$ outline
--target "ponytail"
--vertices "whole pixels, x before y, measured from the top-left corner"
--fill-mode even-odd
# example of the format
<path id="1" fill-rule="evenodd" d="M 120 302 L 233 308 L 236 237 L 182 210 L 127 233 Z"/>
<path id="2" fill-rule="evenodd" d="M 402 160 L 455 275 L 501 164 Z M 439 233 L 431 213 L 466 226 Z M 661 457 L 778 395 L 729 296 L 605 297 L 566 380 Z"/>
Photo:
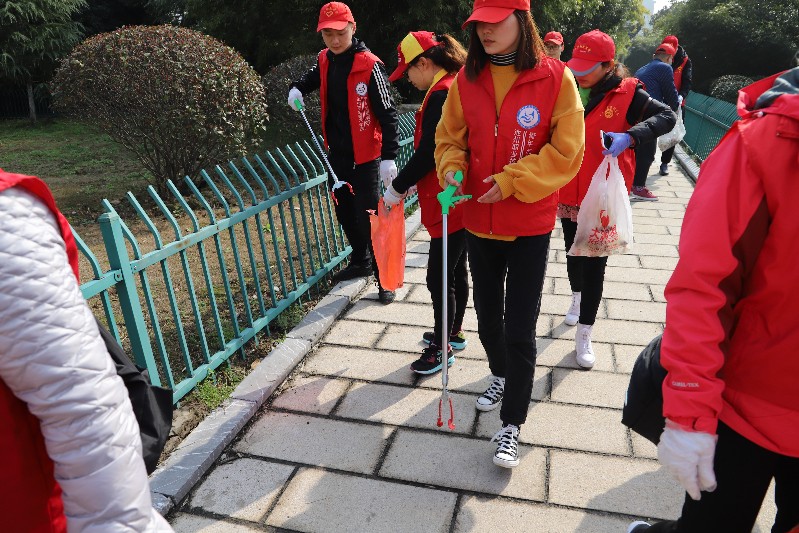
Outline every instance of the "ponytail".
<path id="1" fill-rule="evenodd" d="M 465 63 L 466 57 L 466 50 L 456 39 L 447 34 L 436 34 L 435 37 L 440 44 L 429 49 L 418 57 L 424 57 L 429 59 L 438 66 L 450 73 L 455 73 L 459 71 Z"/>

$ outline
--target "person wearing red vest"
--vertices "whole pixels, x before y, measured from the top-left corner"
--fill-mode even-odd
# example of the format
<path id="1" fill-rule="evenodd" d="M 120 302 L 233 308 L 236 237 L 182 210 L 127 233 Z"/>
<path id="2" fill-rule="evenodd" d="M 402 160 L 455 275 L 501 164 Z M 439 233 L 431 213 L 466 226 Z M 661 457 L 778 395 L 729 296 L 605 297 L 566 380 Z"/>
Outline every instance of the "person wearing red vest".
<path id="1" fill-rule="evenodd" d="M 414 87 L 425 92 L 425 97 L 415 117 L 414 154 L 386 190 L 383 199 L 387 205 L 397 205 L 411 187 L 417 187 L 422 221 L 431 237 L 426 282 L 432 298 L 434 313 L 434 330 L 423 334 L 423 342 L 427 344 L 419 359 L 411 364 L 411 370 L 420 374 L 430 374 L 440 371 L 443 365 L 442 339 L 442 291 L 443 235 L 441 207 L 435 195 L 442 191 L 436 175 L 434 157 L 435 133 L 449 89 L 457 73 L 465 62 L 466 52 L 460 43 L 449 35 L 440 35 L 427 31 L 409 32 L 398 46 L 398 66 L 388 79 L 393 83 L 405 75 Z M 447 262 L 448 312 L 446 330 L 448 334 L 447 364 L 452 365 L 455 359 L 451 349 L 465 349 L 467 341 L 462 331 L 462 324 L 468 299 L 469 288 L 462 209 L 452 209 L 448 219 Z"/>
<path id="2" fill-rule="evenodd" d="M 594 173 L 605 155 L 617 156 L 629 193 L 635 171 L 635 153 L 630 149 L 642 142 L 651 142 L 673 128 L 676 118 L 673 112 L 664 104 L 649 97 L 639 80 L 633 77 L 622 79 L 615 75 L 615 43 L 609 35 L 595 29 L 582 35 L 576 40 L 571 60 L 566 63 L 576 77 L 585 111 L 585 131 L 586 141 L 585 154 L 578 175 L 560 190 L 558 212 L 563 230 L 566 252 L 571 249 L 577 230 L 577 215 Z M 581 367 L 591 369 L 596 361 L 591 342 L 592 331 L 602 296 L 607 257 L 567 256 L 567 269 L 572 292 L 571 305 L 565 316 L 565 323 L 570 326 L 577 325 L 575 336 L 576 363 Z M 603 150 L 600 132 L 607 132 L 614 142 Z"/>
<path id="3" fill-rule="evenodd" d="M 739 91 L 738 109 L 739 117 L 701 166 L 700 177 L 687 208 L 681 232 L 679 261 L 666 287 L 666 323 L 661 346 L 661 363 L 667 374 L 662 385 L 665 426 L 658 445 L 658 459 L 686 491 L 680 519 L 650 525 L 638 521 L 629 526 L 628 533 L 678 533 L 704 531 L 751 532 L 772 482 L 777 511 L 771 533 L 799 532 L 799 360 L 795 348 L 799 343 L 795 305 L 799 297 L 794 241 L 799 233 L 796 201 L 799 196 L 799 67 L 757 82 Z"/>
<path id="4" fill-rule="evenodd" d="M 69 225 L 59 211 L 47 186 L 39 178 L 0 171 L 0 471 L 4 480 L 0 487 L 0 511 L 4 531 L 19 533 L 113 532 L 133 531 L 172 532 L 168 524 L 152 507 L 138 426 L 127 392 L 99 334 L 94 317 L 80 291 L 78 280 L 78 250 Z"/>
<path id="5" fill-rule="evenodd" d="M 692 88 L 692 62 L 685 50 L 679 43 L 677 37 L 673 35 L 669 35 L 663 39 L 663 43 L 672 45 L 676 51 L 673 59 L 672 66 L 675 86 L 679 96 L 680 103 L 680 107 L 676 112 L 684 114 L 684 108 L 686 100 Z M 661 165 L 659 171 L 660 175 L 668 175 L 668 165 L 671 161 L 674 153 L 674 146 L 661 154 Z"/>
<path id="6" fill-rule="evenodd" d="M 331 165 L 338 178 L 352 185 L 352 193 L 347 187 L 336 190 L 336 215 L 352 248 L 351 263 L 333 278 L 336 282 L 375 274 L 375 279 L 380 280 L 372 252 L 370 224 L 368 210 L 376 210 L 379 197 L 379 178 L 386 187 L 397 174 L 395 159 L 398 150 L 397 117 L 383 62 L 355 37 L 356 24 L 350 8 L 342 2 L 330 2 L 321 8 L 317 27 L 327 47 L 318 54 L 317 64 L 289 87 L 288 105 L 295 109 L 295 101 L 303 102 L 303 95 L 319 89 L 322 110 L 322 130 Z M 383 289 L 378 280 L 379 300 L 386 305 L 395 299 L 394 292 Z M 334 184 L 330 176 L 329 185 Z"/>
<path id="7" fill-rule="evenodd" d="M 502 426 L 491 441 L 499 441 L 493 459 L 496 465 L 511 469 L 519 464 L 518 441 L 520 427 L 526 420 L 531 397 L 536 355 L 535 330 L 543 287 L 551 232 L 554 227 L 559 189 L 577 174 L 583 156 L 584 142 L 583 112 L 573 77 L 562 62 L 547 57 L 530 12 L 530 0 L 475 0 L 473 12 L 464 25 L 470 25 L 470 44 L 465 67 L 459 73 L 451 86 L 436 133 L 435 159 L 440 183 L 457 185 L 453 175 L 460 170 L 465 176 L 458 193 L 473 195 L 462 207 L 480 341 L 486 352 L 492 377 L 489 387 L 476 401 L 476 409 L 487 412 L 500 406 Z"/>

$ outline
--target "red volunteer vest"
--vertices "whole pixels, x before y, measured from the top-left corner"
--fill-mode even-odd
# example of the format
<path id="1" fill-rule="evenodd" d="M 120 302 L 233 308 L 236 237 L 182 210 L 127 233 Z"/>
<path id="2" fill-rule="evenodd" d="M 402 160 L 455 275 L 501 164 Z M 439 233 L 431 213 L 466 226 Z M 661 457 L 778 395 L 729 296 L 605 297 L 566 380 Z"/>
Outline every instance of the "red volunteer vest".
<path id="1" fill-rule="evenodd" d="M 417 183 L 418 194 L 421 211 L 421 221 L 432 238 L 441 238 L 443 233 L 441 206 L 436 197 L 442 190 L 439 183 L 436 170 L 434 168 Z M 415 115 L 414 148 L 418 149 L 422 134 L 422 125 L 430 94 L 436 91 L 443 90 L 448 91 L 455 78 L 455 74 L 447 74 L 434 85 L 426 95 L 422 105 Z M 463 208 L 453 208 L 448 215 L 448 235 L 463 229 Z"/>
<path id="2" fill-rule="evenodd" d="M 482 182 L 487 177 L 502 171 L 505 165 L 515 162 L 530 154 L 537 154 L 550 139 L 550 126 L 553 109 L 560 90 L 565 64 L 544 56 L 534 68 L 521 73 L 504 99 L 497 117 L 492 76 L 488 67 L 484 68 L 474 82 L 468 80 L 463 69 L 458 77 L 458 84 L 465 119 L 468 129 L 469 167 L 463 190 L 475 199 L 487 192 L 492 185 Z M 476 233 L 517 236 L 529 236 L 545 234 L 553 230 L 558 197 L 557 192 L 535 203 L 524 203 L 512 196 L 493 204 L 482 204 L 473 200 L 464 205 L 464 223 L 466 228 Z"/>
<path id="3" fill-rule="evenodd" d="M 679 93 L 682 83 L 682 79 L 684 68 L 689 58 L 686 54 L 681 64 L 675 69 L 673 74 L 674 78 L 674 82 L 676 87 L 677 92 Z M 682 105 L 685 106 L 685 102 L 683 99 Z"/>
<path id="4" fill-rule="evenodd" d="M 599 131 L 612 132 L 626 132 L 629 128 L 626 117 L 634 95 L 636 86 L 640 82 L 635 78 L 627 78 L 622 80 L 621 84 L 607 93 L 605 97 L 585 118 L 585 133 L 586 139 L 584 156 L 580 169 L 574 179 L 560 189 L 560 195 L 559 202 L 566 205 L 579 206 L 584 198 L 594 174 L 604 157 Z M 632 185 L 635 169 L 635 156 L 633 150 L 629 149 L 617 158 L 629 192 Z"/>
<path id="5" fill-rule="evenodd" d="M 348 102 L 348 109 L 354 154 L 356 164 L 362 164 L 380 158 L 382 143 L 382 129 L 371 109 L 368 94 L 368 88 L 374 64 L 381 61 L 378 57 L 370 52 L 357 52 L 354 57 L 353 65 L 347 80 Z M 326 147 L 328 147 L 326 127 L 327 109 L 327 81 L 329 62 L 327 55 L 328 49 L 323 49 L 318 56 L 318 61 L 320 68 L 320 92 L 322 123 L 322 129 Z"/>
<path id="6" fill-rule="evenodd" d="M 3 482 L 0 486 L 0 507 L 7 530 L 22 533 L 67 533 L 60 487 L 54 478 L 53 464 L 46 450 L 39 420 L 31 414 L 25 403 L 12 394 L 9 388 L 0 379 L 0 470 L 3 476 Z M 35 177 L 6 173 L 0 169 L 0 192 L 15 186 L 20 187 L 36 196 L 48 206 L 56 217 L 65 241 L 68 259 L 77 278 L 78 275 L 78 251 L 69 224 L 57 208 L 51 193 L 44 182 Z"/>

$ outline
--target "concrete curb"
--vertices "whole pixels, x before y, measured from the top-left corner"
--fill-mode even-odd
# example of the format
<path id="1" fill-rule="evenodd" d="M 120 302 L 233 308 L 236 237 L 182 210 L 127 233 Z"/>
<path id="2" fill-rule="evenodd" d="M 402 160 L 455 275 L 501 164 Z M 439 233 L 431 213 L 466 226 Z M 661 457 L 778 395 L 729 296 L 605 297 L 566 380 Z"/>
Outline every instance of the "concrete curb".
<path id="1" fill-rule="evenodd" d="M 168 458 L 150 477 L 151 494 L 153 507 L 161 514 L 165 516 L 181 502 L 204 476 L 224 450 L 288 376 L 329 330 L 337 319 L 368 285 L 368 279 L 357 279 L 339 283 L 315 307 L 261 362 L 236 388 L 224 405 L 210 413 L 181 443 Z M 421 215 L 419 209 L 405 220 L 406 239 L 410 239 L 418 230 L 421 225 Z"/>
<path id="2" fill-rule="evenodd" d="M 692 182 L 696 184 L 700 168 L 688 154 L 683 147 L 682 144 L 678 144 L 675 149 L 675 157 L 682 168 Z"/>

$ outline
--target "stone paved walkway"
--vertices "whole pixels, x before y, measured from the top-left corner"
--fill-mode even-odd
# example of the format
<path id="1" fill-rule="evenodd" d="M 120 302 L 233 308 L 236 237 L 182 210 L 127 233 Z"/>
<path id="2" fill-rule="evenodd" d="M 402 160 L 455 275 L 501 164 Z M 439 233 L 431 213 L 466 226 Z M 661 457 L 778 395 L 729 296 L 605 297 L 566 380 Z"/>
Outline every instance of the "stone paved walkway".
<path id="1" fill-rule="evenodd" d="M 421 229 L 408 244 L 406 282 L 393 305 L 380 306 L 371 287 L 342 316 L 278 394 L 220 457 L 207 476 L 169 517 L 177 533 L 279 531 L 326 532 L 624 532 L 632 518 L 676 518 L 684 494 L 657 462 L 655 447 L 620 424 L 623 401 L 632 366 L 641 348 L 662 331 L 665 318 L 664 287 L 675 265 L 682 217 L 694 187 L 673 164 L 670 177 L 651 176 L 649 184 L 660 202 L 634 202 L 635 254 L 611 258 L 593 341 L 598 363 L 591 372 L 578 369 L 574 360 L 574 328 L 562 323 L 570 301 L 563 240 L 559 228 L 554 231 L 537 334 L 539 354 L 528 423 L 521 428 L 521 465 L 512 471 L 493 466 L 490 438 L 499 426 L 498 411 L 477 413 L 473 402 L 488 384 L 489 371 L 477 334 L 476 317 L 471 302 L 463 325 L 470 342 L 451 369 L 450 380 L 457 427 L 452 433 L 434 425 L 441 386 L 440 375 L 419 378 L 408 370 L 422 348 L 421 335 L 432 325 L 432 307 L 425 282 L 429 235 Z M 769 531 L 774 512 L 770 493 L 756 531 Z"/>

